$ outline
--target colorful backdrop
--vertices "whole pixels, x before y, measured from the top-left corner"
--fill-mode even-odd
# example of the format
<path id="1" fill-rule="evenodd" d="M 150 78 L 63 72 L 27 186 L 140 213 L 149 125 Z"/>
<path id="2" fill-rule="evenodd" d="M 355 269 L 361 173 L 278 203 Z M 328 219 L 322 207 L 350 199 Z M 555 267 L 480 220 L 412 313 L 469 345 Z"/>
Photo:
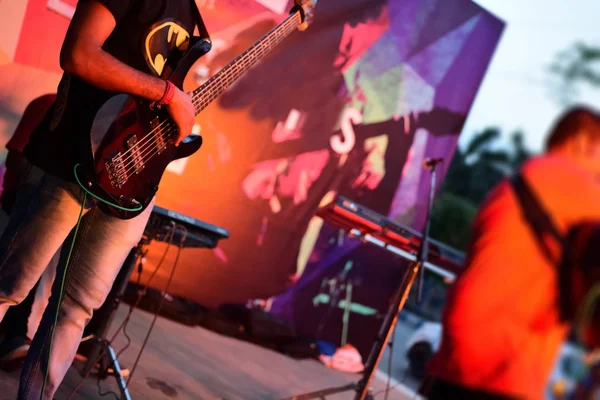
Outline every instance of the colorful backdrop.
<path id="1" fill-rule="evenodd" d="M 206 143 L 196 156 L 172 164 L 161 185 L 156 204 L 229 229 L 232 237 L 213 250 L 184 250 L 170 291 L 206 305 L 245 301 L 250 298 L 271 298 L 271 310 L 309 331 L 325 307 L 315 300 L 323 279 L 336 275 L 346 267 L 359 282 L 354 303 L 369 310 L 382 310 L 402 274 L 399 261 L 375 249 L 332 240 L 338 232 L 313 215 L 316 209 L 341 193 L 405 225 L 422 228 L 429 177 L 421 165 L 425 157 L 443 157 L 442 178 L 455 148 L 457 139 L 503 29 L 503 23 L 470 0 L 320 0 L 313 25 L 306 32 L 296 32 L 207 109 L 196 121 Z M 60 75 L 57 55 L 77 0 L 0 1 L 0 10 L 4 23 L 0 28 L 0 145 L 8 140 L 26 105 L 35 97 L 55 91 Z M 214 43 L 212 52 L 196 64 L 187 78 L 186 89 L 197 87 L 284 18 L 292 0 L 197 0 Z M 165 248 L 155 243 L 147 257 L 150 270 Z M 155 284 L 162 286 L 171 270 L 164 266 Z M 172 251 L 165 264 L 175 259 Z"/>

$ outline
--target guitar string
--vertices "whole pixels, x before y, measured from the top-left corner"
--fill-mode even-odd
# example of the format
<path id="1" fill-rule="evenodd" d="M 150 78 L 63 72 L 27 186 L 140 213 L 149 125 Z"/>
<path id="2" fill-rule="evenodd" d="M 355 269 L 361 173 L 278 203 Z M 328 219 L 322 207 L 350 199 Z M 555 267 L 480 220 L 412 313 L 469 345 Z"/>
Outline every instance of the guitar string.
<path id="1" fill-rule="evenodd" d="M 169 140 L 168 136 L 177 131 L 177 128 L 171 119 L 167 119 L 150 132 L 137 144 L 122 154 L 125 154 L 131 151 L 131 154 L 123 160 L 122 155 L 121 157 L 123 164 L 120 171 L 126 180 L 135 174 L 138 168 L 136 164 L 140 162 L 145 163 L 162 150 L 164 146 L 159 147 L 157 142 L 151 140 L 153 136 L 160 135 L 161 141 Z M 213 94 L 213 90 L 221 91 L 236 81 L 238 75 L 239 77 L 254 65 L 253 61 L 246 58 L 240 63 L 231 66 L 225 73 L 224 78 L 225 82 L 218 82 L 214 80 L 206 87 L 201 91 L 209 93 L 208 98 L 202 96 L 192 101 L 196 111 L 200 105 L 200 111 L 210 104 L 218 95 Z M 283 33 L 283 29 L 261 44 L 276 45 L 288 36 L 290 32 Z M 262 48 L 258 51 L 256 55 L 261 57 L 263 52 L 268 52 L 271 50 Z M 212 78 L 217 78 L 221 76 L 221 72 L 216 75 Z M 287 22 L 281 26 L 285 27 L 290 24 Z M 134 154 L 132 150 L 138 150 Z M 248 53 L 252 48 L 247 50 Z M 243 58 L 246 54 L 241 55 Z"/>
<path id="2" fill-rule="evenodd" d="M 143 138 L 140 142 L 133 146 L 121 155 L 121 161 L 124 165 L 120 169 L 126 173 L 125 179 L 132 175 L 128 175 L 132 168 L 130 168 L 133 164 L 133 169 L 137 169 L 136 163 L 142 156 L 142 162 L 146 162 L 149 158 L 143 159 L 148 154 L 147 150 L 156 147 L 158 153 L 164 146 L 158 147 L 157 141 L 152 141 L 152 136 L 160 135 L 160 139 L 164 141 L 165 137 L 162 133 L 164 128 L 168 128 L 167 135 L 172 133 L 173 123 L 171 119 L 167 119 Z M 233 65 L 224 72 L 225 88 L 222 82 L 218 82 L 217 79 L 212 80 L 207 87 L 203 88 L 202 92 L 208 92 L 209 98 L 201 97 L 192 101 L 197 112 L 200 104 L 200 111 L 212 102 L 219 95 L 212 92 L 215 90 L 221 92 L 254 65 L 253 60 L 245 58 L 246 54 L 241 54 L 239 63 Z M 259 44 L 268 44 L 272 48 L 290 34 L 287 32 L 282 35 L 283 28 L 274 35 L 270 37 L 264 42 Z M 270 51 L 263 47 L 258 52 L 257 56 L 262 56 L 262 53 Z M 220 78 L 223 74 L 223 70 L 216 75 L 212 78 Z M 290 23 L 286 22 L 283 27 L 289 27 Z M 123 158 L 128 152 L 132 152 L 127 157 Z M 244 53 L 248 53 L 253 49 L 251 48 Z M 133 150 L 136 150 L 135 154 Z"/>
<path id="3" fill-rule="evenodd" d="M 121 168 L 123 172 L 127 174 L 126 179 L 131 176 L 129 173 L 133 169 L 137 169 L 136 163 L 148 161 L 150 157 L 146 157 L 152 153 L 153 148 L 157 152 L 162 151 L 165 146 L 159 146 L 158 141 L 154 141 L 149 138 L 139 143 L 131 154 L 122 161 L 123 164 Z M 167 145 L 171 134 L 178 131 L 178 128 L 174 125 L 173 121 L 169 119 L 166 126 L 161 123 L 161 127 L 154 132 L 154 137 L 160 136 L 160 140 Z M 212 99 L 208 98 L 208 99 L 203 98 L 192 102 L 195 108 L 202 110 L 212 102 Z M 225 86 L 229 84 L 236 71 L 228 71 L 228 74 L 224 77 L 225 81 Z M 221 88 L 212 84 L 206 89 L 210 89 L 210 93 L 211 97 L 214 89 L 220 90 Z"/>
<path id="4" fill-rule="evenodd" d="M 290 28 L 291 22 L 293 19 L 294 15 L 291 15 L 288 19 L 278 27 L 274 29 L 274 35 L 266 38 L 264 42 L 257 42 L 238 57 L 239 61 L 242 61 L 244 65 L 248 62 L 251 63 L 257 59 L 249 59 L 249 55 L 254 56 L 250 53 L 256 46 L 267 44 L 271 45 L 272 39 L 283 35 L 280 35 L 282 31 L 287 30 L 282 28 Z M 222 69 L 221 71 L 212 77 L 211 77 L 206 87 L 201 86 L 194 91 L 193 94 L 204 92 L 215 89 L 214 85 L 218 84 L 217 79 L 222 75 L 223 71 Z M 158 129 L 163 128 L 164 124 L 169 122 L 169 119 L 165 119 L 160 125 L 156 127 L 143 137 L 137 145 L 141 146 L 143 141 L 144 142 L 151 139 L 152 134 L 156 132 Z M 121 157 L 127 155 L 133 148 L 133 147 L 121 153 Z M 229 77 L 231 69 L 237 65 L 233 63 L 227 71 Z M 266 49 L 262 48 L 256 53 L 262 53 Z M 287 37 L 291 32 L 287 32 L 283 36 Z M 202 101 L 205 99 L 201 98 L 198 100 Z M 278 40 L 276 44 L 277 44 L 282 40 Z M 263 54 L 258 54 L 256 55 L 260 56 Z"/>
<path id="5" fill-rule="evenodd" d="M 225 85 L 228 86 L 236 80 L 235 74 L 243 75 L 254 63 L 255 59 L 248 59 L 247 54 L 251 52 L 254 47 L 259 45 L 268 44 L 271 48 L 276 45 L 289 35 L 290 31 L 283 34 L 284 29 L 280 29 L 276 34 L 268 38 L 265 42 L 256 44 L 244 52 L 240 57 L 241 63 L 235 64 L 225 71 L 221 70 L 218 74 L 213 77 L 207 86 L 198 88 L 195 92 L 202 88 L 202 92 L 208 92 L 210 98 L 201 97 L 193 100 L 197 113 L 207 106 L 218 96 L 213 93 L 214 89 L 220 90 L 224 89 L 218 79 L 225 73 L 224 79 L 226 80 Z M 129 169 L 131 165 L 130 161 L 135 162 L 136 155 L 132 152 L 137 149 L 137 153 L 144 152 L 148 146 L 157 145 L 157 143 L 152 141 L 152 137 L 157 132 L 165 128 L 172 128 L 164 125 L 173 123 L 171 119 L 165 119 L 162 123 L 151 131 L 134 146 L 121 154 L 121 162 L 130 164 L 121 167 Z M 263 53 L 271 51 L 263 47 L 257 52 L 256 56 L 262 56 Z M 293 19 L 290 19 L 281 26 L 289 29 Z M 241 72 L 237 65 L 242 65 Z M 200 110 L 196 109 L 199 104 L 201 106 Z M 165 137 L 161 135 L 161 140 Z"/>
<path id="6" fill-rule="evenodd" d="M 132 152 L 124 161 L 120 172 L 125 174 L 126 180 L 134 175 L 129 172 L 138 170 L 136 164 L 140 162 L 145 163 L 165 147 L 158 147 L 157 141 L 152 141 L 150 135 L 155 136 L 160 135 L 161 140 L 169 139 L 168 136 L 177 131 L 177 127 L 174 125 L 172 120 L 169 119 L 164 121 L 141 140 L 136 146 L 129 149 L 126 153 L 132 150 L 137 150 L 136 154 Z M 236 75 L 242 75 L 253 66 L 252 60 L 244 59 L 242 63 L 237 64 L 243 68 L 236 66 L 228 70 L 224 78 L 226 87 L 236 81 Z M 208 106 L 214 100 L 210 98 L 202 97 L 193 100 L 193 105 L 197 110 L 199 105 L 201 110 Z M 211 92 L 215 89 L 222 90 L 223 83 L 219 83 L 215 80 L 208 85 L 203 91 L 208 91 L 210 96 L 218 97 Z M 279 34 L 269 39 L 265 44 L 277 44 L 288 36 Z"/>
<path id="7" fill-rule="evenodd" d="M 299 16 L 298 12 L 288 17 L 288 20 L 283 23 L 278 27 L 274 28 L 273 36 L 266 38 L 264 42 L 257 42 L 238 57 L 239 61 L 242 61 L 244 69 L 252 65 L 246 65 L 246 63 L 252 63 L 256 61 L 256 57 L 249 59 L 248 55 L 255 56 L 249 53 L 257 46 L 270 45 L 272 47 L 280 42 L 292 32 L 287 32 L 294 18 Z M 151 140 L 154 133 L 160 129 L 164 128 L 164 125 L 172 122 L 171 118 L 163 120 L 161 124 L 153 129 L 139 141 L 136 145 L 125 151 L 120 155 L 122 157 L 133 151 L 136 146 L 140 147 L 146 142 Z M 222 70 L 211 78 L 206 87 L 202 86 L 194 90 L 193 94 L 209 91 L 209 95 L 218 83 L 216 78 L 219 78 L 223 72 Z M 239 63 L 230 65 L 226 72 L 227 74 L 227 84 L 229 84 L 229 78 L 232 74 L 234 66 L 236 70 Z M 267 53 L 271 50 L 263 47 L 257 51 L 256 56 L 262 56 L 266 49 Z M 194 99 L 194 107 L 206 100 L 201 96 L 198 100 Z M 213 98 L 203 107 L 205 107 L 215 99 Z M 279 39 L 274 44 L 272 39 Z M 247 71 L 244 70 L 240 73 L 242 74 Z M 282 35 L 283 30 L 287 31 Z M 202 111 L 196 109 L 196 112 Z"/>

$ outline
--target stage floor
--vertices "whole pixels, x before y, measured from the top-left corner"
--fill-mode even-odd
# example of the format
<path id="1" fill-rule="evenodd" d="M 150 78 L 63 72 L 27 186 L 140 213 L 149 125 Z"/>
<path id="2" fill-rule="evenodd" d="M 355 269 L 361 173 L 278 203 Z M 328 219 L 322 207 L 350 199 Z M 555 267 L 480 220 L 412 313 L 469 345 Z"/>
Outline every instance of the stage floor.
<path id="1" fill-rule="evenodd" d="M 346 384 L 358 380 L 359 375 L 344 373 L 326 368 L 316 360 L 297 360 L 263 348 L 217 334 L 199 327 L 188 327 L 159 317 L 146 348 L 129 386 L 132 399 L 143 399 L 246 400 L 275 400 L 303 393 Z M 152 320 L 152 314 L 137 310 L 133 314 L 127 331 L 132 340 L 130 347 L 119 358 L 122 368 L 131 368 Z M 16 396 L 19 372 L 7 373 L 0 370 L 0 400 L 13 400 Z M 93 375 L 87 379 L 73 399 L 116 399 L 113 395 L 102 397 L 98 394 L 97 381 Z M 66 399 L 80 379 L 77 369 L 81 366 L 78 362 L 70 370 L 63 384 L 57 393 L 56 400 Z M 406 387 L 394 381 L 388 400 L 407 400 L 415 397 Z M 384 399 L 385 380 L 375 377 L 373 383 L 375 399 Z M 113 377 L 101 382 L 102 391 L 118 390 Z M 353 398 L 352 391 L 326 397 L 330 400 L 344 400 Z M 120 324 L 126 313 L 127 307 L 121 306 L 115 319 L 114 328 Z M 122 333 L 115 342 L 115 350 L 119 351 L 126 343 Z"/>

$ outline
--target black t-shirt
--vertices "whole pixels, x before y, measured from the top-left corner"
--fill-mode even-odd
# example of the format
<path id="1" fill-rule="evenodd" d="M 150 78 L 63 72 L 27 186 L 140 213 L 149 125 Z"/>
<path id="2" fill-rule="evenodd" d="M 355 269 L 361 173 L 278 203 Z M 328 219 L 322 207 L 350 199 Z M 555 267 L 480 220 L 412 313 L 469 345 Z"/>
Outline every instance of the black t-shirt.
<path id="1" fill-rule="evenodd" d="M 165 61 L 174 49 L 185 50 L 195 27 L 195 3 L 191 0 L 96 0 L 103 4 L 112 14 L 116 21 L 116 26 L 103 46 L 104 50 L 122 62 L 140 71 L 156 76 L 161 76 Z M 102 90 L 75 76 L 65 73 L 58 87 L 56 102 L 50 109 L 42 122 L 33 133 L 29 144 L 24 151 L 29 161 L 47 172 L 69 181 L 74 181 L 73 168 L 77 162 L 90 169 L 92 162 L 90 131 L 96 113 L 107 100 L 118 93 Z M 85 2 L 91 0 L 80 0 L 78 6 Z"/>

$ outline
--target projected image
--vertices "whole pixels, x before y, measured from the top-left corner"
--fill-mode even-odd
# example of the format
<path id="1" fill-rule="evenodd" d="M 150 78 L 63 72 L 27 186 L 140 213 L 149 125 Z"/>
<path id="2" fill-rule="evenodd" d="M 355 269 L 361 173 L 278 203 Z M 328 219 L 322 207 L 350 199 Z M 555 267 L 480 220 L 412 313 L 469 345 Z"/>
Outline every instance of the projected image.
<path id="1" fill-rule="evenodd" d="M 313 24 L 305 32 L 294 32 L 198 116 L 194 132 L 203 136 L 205 145 L 193 157 L 171 164 L 161 182 L 156 203 L 160 206 L 228 229 L 231 237 L 213 250 L 185 249 L 179 261 L 178 271 L 171 286 L 173 293 L 210 307 L 226 303 L 244 303 L 249 299 L 269 299 L 270 310 L 303 330 L 317 329 L 328 291 L 320 291 L 322 282 L 332 280 L 349 263 L 348 279 L 353 280 L 349 330 L 343 340 L 360 344 L 360 336 L 377 329 L 380 313 L 402 273 L 398 260 L 346 240 L 338 241 L 339 232 L 314 215 L 317 209 L 342 194 L 408 227 L 422 229 L 428 176 L 421 166 L 425 157 L 451 158 L 461 130 L 504 26 L 501 22 L 469 0 L 436 1 L 323 0 L 318 3 Z M 0 145 L 8 141 L 27 104 L 43 94 L 55 93 L 61 74 L 59 62 L 60 47 L 77 0 L 27 0 L 10 7 L 0 3 L 14 34 L 0 38 Z M 196 89 L 286 18 L 293 1 L 197 0 L 214 45 L 211 52 L 196 63 L 185 80 L 185 90 Z M 147 257 L 149 264 L 157 264 L 165 247 L 153 244 Z M 160 269 L 152 284 L 163 287 L 169 273 Z M 362 334 L 352 330 L 354 314 L 364 319 Z M 323 330 L 332 329 L 331 340 L 341 340 L 339 328 L 328 323 Z M 343 310 L 338 308 L 332 315 L 341 322 Z M 441 183 L 448 162 L 439 170 Z"/>

